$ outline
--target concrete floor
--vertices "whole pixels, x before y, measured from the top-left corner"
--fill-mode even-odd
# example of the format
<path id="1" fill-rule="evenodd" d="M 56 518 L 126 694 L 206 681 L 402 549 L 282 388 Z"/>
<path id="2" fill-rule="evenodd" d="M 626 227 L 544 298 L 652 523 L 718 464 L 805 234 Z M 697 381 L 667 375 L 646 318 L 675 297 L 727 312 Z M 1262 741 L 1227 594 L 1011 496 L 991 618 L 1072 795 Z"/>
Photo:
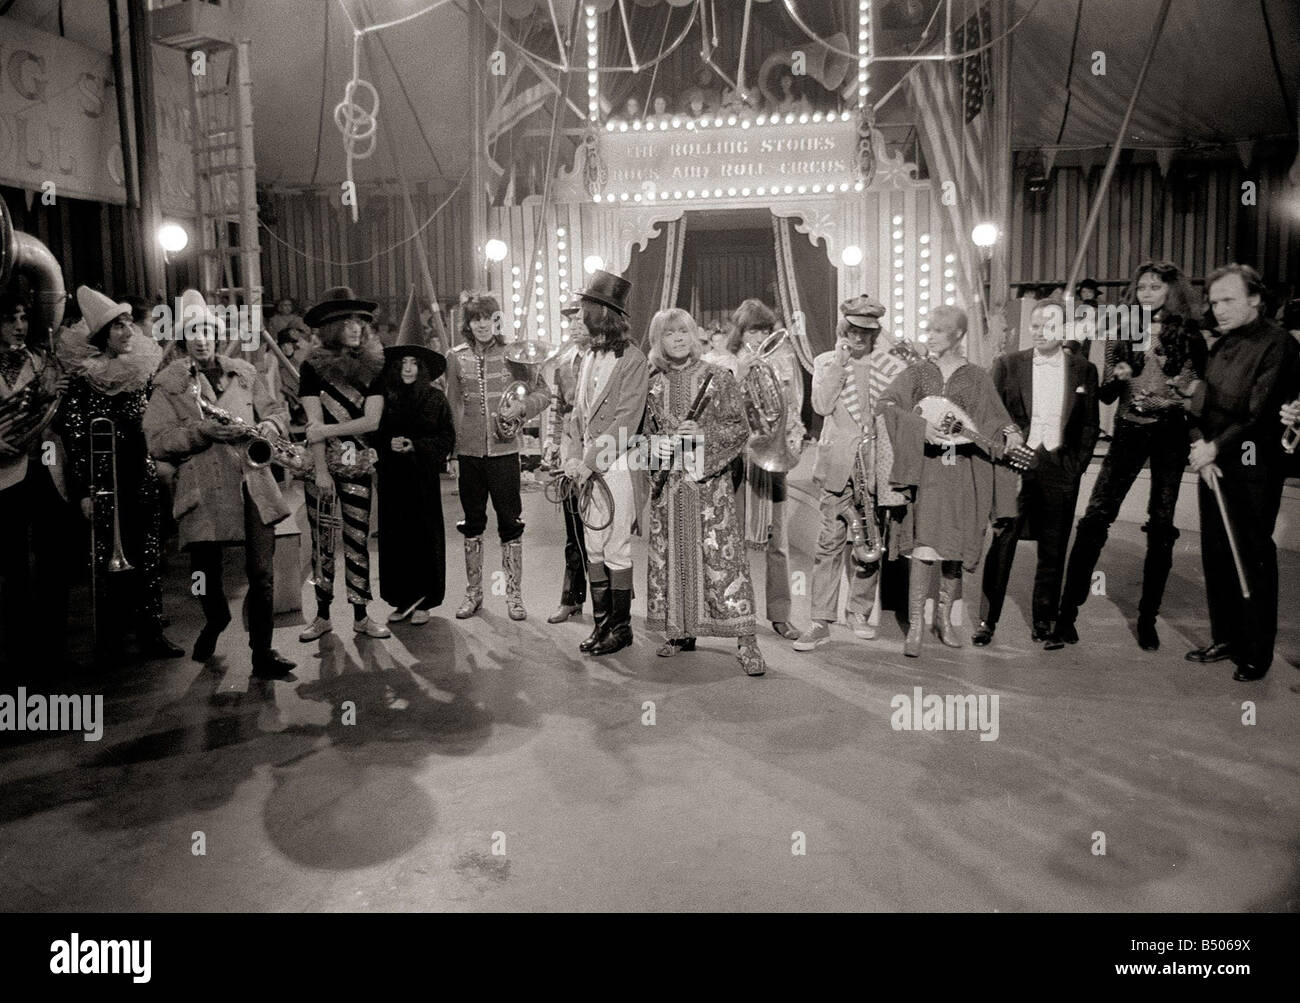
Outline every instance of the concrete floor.
<path id="1" fill-rule="evenodd" d="M 1158 654 L 1141 653 L 1131 633 L 1143 538 L 1134 526 L 1119 525 L 1103 560 L 1116 600 L 1092 598 L 1080 623 L 1091 643 L 1049 654 L 1030 645 L 1025 617 L 1034 545 L 1024 543 L 995 647 L 950 651 L 928 638 L 921 660 L 905 660 L 892 615 L 877 642 L 858 642 L 841 626 L 831 646 L 800 655 L 763 626 L 768 676 L 750 680 L 734 662 L 732 641 L 708 640 L 697 654 L 659 660 L 643 631 L 635 648 L 599 661 L 576 653 L 591 618 L 550 627 L 563 551 L 557 521 L 539 492 L 525 496 L 527 623 L 510 622 L 499 596 L 470 622 L 451 618 L 465 580 L 453 523 L 460 510 L 448 481 L 449 600 L 426 627 L 399 626 L 392 641 L 354 641 L 344 604 L 335 606 L 339 632 L 311 645 L 297 644 L 298 616 L 281 618 L 275 643 L 299 664 L 295 683 L 249 683 L 244 635 L 233 627 L 222 638 L 214 668 L 183 661 L 147 665 L 80 685 L 105 693 L 108 725 L 98 745 L 74 736 L 0 735 L 0 903 L 9 910 L 1289 910 L 1300 908 L 1300 674 L 1300 632 L 1285 609 L 1278 662 L 1262 684 L 1233 683 L 1230 666 L 1194 667 L 1181 654 L 1206 638 L 1196 535 L 1180 540 Z M 893 731 L 890 698 L 919 686 L 927 693 L 999 695 L 1000 737 L 985 743 L 972 733 Z M 191 645 L 198 624 L 178 559 L 166 600 L 174 637 Z M 1300 589 L 1300 557 L 1283 554 L 1284 596 Z M 1257 724 L 1242 725 L 1243 700 L 1256 701 Z M 356 724 L 342 723 L 342 703 L 355 702 Z M 642 724 L 644 701 L 655 702 L 655 725 Z M 205 834 L 206 856 L 192 854 L 194 833 Z M 498 548 L 489 541 L 486 568 L 497 567 Z M 806 854 L 792 854 L 796 832 L 804 834 Z M 797 620 L 807 622 L 807 597 L 797 600 Z"/>

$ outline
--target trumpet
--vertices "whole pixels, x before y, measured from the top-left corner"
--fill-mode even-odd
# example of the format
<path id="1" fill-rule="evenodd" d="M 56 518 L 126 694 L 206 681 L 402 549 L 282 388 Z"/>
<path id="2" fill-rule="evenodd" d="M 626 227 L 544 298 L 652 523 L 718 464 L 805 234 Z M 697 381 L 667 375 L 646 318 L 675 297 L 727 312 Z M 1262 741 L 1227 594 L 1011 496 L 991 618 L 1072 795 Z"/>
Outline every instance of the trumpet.
<path id="1" fill-rule="evenodd" d="M 873 422 L 870 430 L 860 440 L 855 450 L 853 474 L 854 484 L 854 514 L 850 520 L 850 530 L 853 537 L 852 558 L 863 566 L 879 562 L 884 555 L 884 545 L 869 484 L 875 468 L 875 434 Z"/>
<path id="2" fill-rule="evenodd" d="M 235 428 L 246 434 L 249 439 L 246 449 L 246 458 L 250 468 L 259 469 L 271 463 L 281 466 L 294 476 L 306 476 L 314 465 L 311 456 L 303 446 L 283 436 L 266 434 L 256 427 L 203 398 L 199 385 L 195 382 L 193 389 L 202 417 Z"/>
<path id="3" fill-rule="evenodd" d="M 746 447 L 754 463 L 761 468 L 771 473 L 785 473 L 797 466 L 802 449 L 802 438 L 798 450 L 791 447 L 787 433 L 787 404 L 783 390 L 770 360 L 789 337 L 788 329 L 779 329 L 765 339 L 754 354 L 743 384 L 746 413 L 752 433 Z"/>
<path id="4" fill-rule="evenodd" d="M 1300 446 L 1300 419 L 1287 424 L 1281 439 L 1281 444 L 1284 451 L 1289 454 L 1294 454 L 1298 446 Z M 1300 406 L 1300 400 L 1298 400 L 1291 406 L 1296 407 Z"/>
<path id="5" fill-rule="evenodd" d="M 120 525 L 119 504 L 120 499 L 116 457 L 116 425 L 113 419 L 105 417 L 95 417 L 89 423 L 90 483 L 90 496 L 92 501 L 90 566 L 91 570 L 91 604 L 94 635 L 97 643 L 100 639 L 97 599 L 98 557 L 98 538 L 97 527 L 101 503 L 111 497 L 113 513 L 113 533 L 112 552 L 104 567 L 105 572 L 118 573 L 133 570 L 124 552 Z M 102 468 L 106 457 L 110 472 L 109 484 L 104 485 Z"/>
<path id="6" fill-rule="evenodd" d="M 322 561 L 326 559 L 332 560 L 335 552 L 335 541 L 336 533 L 341 524 L 337 495 L 330 493 L 317 493 L 315 505 L 315 536 L 313 550 L 312 576 L 308 581 L 313 587 L 322 586 L 327 584 Z"/>

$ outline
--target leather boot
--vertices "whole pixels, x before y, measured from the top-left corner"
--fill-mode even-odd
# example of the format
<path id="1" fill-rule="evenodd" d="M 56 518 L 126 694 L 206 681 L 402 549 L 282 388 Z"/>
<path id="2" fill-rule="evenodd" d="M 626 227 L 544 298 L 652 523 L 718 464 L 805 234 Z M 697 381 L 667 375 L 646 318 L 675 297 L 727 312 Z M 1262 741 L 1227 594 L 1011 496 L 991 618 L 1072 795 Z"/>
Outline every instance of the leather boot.
<path id="1" fill-rule="evenodd" d="M 1172 552 L 1180 531 L 1173 527 L 1154 527 L 1147 525 L 1144 529 L 1148 538 L 1137 627 L 1139 645 L 1143 650 L 1154 651 L 1159 649 L 1159 639 L 1155 624 L 1172 565 Z"/>
<path id="2" fill-rule="evenodd" d="M 925 602 L 930 592 L 931 577 L 934 570 L 933 564 L 920 561 L 912 560 L 909 569 L 909 613 L 908 630 L 904 645 L 904 656 L 909 657 L 919 657 L 921 651 L 923 630 L 923 618 Z"/>
<path id="3" fill-rule="evenodd" d="M 633 635 L 630 623 L 631 589 L 610 588 L 609 613 L 606 630 L 603 636 L 591 649 L 590 653 L 597 656 L 611 654 L 631 645 L 633 641 Z"/>
<path id="4" fill-rule="evenodd" d="M 960 636 L 951 622 L 951 609 L 961 585 L 961 563 L 945 561 L 941 563 L 941 573 L 933 627 L 934 635 L 947 647 L 959 648 L 963 646 Z"/>
<path id="5" fill-rule="evenodd" d="M 483 598 L 482 583 L 483 542 L 482 535 L 464 540 L 467 584 L 465 597 L 455 614 L 456 618 L 463 619 L 471 617 L 481 608 Z"/>
<path id="6" fill-rule="evenodd" d="M 1078 524 L 1074 543 L 1070 553 L 1063 586 L 1060 607 L 1057 619 L 1057 635 L 1073 632 L 1079 608 L 1085 603 L 1090 591 L 1092 576 L 1108 536 L 1108 527 L 1103 520 L 1085 515 Z"/>
<path id="7" fill-rule="evenodd" d="M 515 539 L 503 545 L 502 556 L 502 564 L 506 577 L 506 591 L 508 615 L 512 620 L 519 621 L 526 619 L 526 611 L 523 604 L 521 587 L 522 573 L 522 539 Z"/>
<path id="8" fill-rule="evenodd" d="M 604 638 L 608 623 L 610 611 L 610 591 L 607 571 L 602 563 L 589 565 L 588 570 L 589 589 L 592 603 L 594 625 L 591 634 L 579 644 L 579 650 L 584 653 L 590 653 L 593 647 Z"/>

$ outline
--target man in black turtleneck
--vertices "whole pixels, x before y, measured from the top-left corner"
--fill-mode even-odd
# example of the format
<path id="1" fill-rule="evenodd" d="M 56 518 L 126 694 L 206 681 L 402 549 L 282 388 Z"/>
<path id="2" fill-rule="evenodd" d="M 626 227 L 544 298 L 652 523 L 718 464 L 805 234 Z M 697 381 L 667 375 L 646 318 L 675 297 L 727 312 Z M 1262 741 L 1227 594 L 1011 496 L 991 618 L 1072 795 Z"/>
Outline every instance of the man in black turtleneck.
<path id="1" fill-rule="evenodd" d="M 1277 416 L 1282 403 L 1295 399 L 1300 378 L 1300 349 L 1291 337 L 1261 314 L 1262 279 L 1251 267 L 1232 264 L 1214 271 L 1207 280 L 1210 304 L 1221 335 L 1210 350 L 1203 397 L 1195 401 L 1191 423 L 1191 467 L 1200 474 L 1198 497 L 1202 538 L 1202 552 L 1211 630 L 1211 644 L 1188 653 L 1187 660 L 1203 663 L 1232 659 L 1238 665 L 1233 679 L 1249 682 L 1264 677 L 1271 664 L 1277 627 L 1278 569 L 1272 534 L 1280 503 L 1284 471 Z M 1244 599 L 1220 511 L 1210 484 L 1217 477 L 1250 590 L 1250 599 Z"/>

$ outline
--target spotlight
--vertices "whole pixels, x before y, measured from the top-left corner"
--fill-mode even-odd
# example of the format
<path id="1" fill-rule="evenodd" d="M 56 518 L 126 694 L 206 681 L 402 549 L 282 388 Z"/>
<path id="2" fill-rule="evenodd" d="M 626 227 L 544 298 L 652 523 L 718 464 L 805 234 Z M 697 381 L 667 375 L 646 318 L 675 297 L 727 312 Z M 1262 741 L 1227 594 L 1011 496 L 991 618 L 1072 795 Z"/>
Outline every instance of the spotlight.
<path id="1" fill-rule="evenodd" d="M 485 255 L 488 261 L 497 262 L 503 261 L 506 257 L 508 252 L 508 248 L 504 241 L 494 238 L 487 241 L 485 248 Z"/>
<path id="2" fill-rule="evenodd" d="M 185 228 L 175 223 L 164 223 L 158 228 L 156 236 L 164 251 L 170 254 L 180 252 L 188 245 L 189 236 Z"/>
<path id="3" fill-rule="evenodd" d="M 584 268 L 587 273 L 591 274 L 599 270 L 603 270 L 605 264 L 602 257 L 593 254 L 588 256 L 584 260 Z"/>

